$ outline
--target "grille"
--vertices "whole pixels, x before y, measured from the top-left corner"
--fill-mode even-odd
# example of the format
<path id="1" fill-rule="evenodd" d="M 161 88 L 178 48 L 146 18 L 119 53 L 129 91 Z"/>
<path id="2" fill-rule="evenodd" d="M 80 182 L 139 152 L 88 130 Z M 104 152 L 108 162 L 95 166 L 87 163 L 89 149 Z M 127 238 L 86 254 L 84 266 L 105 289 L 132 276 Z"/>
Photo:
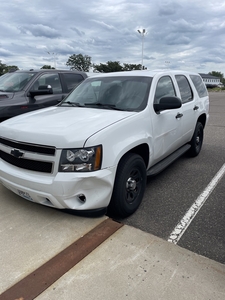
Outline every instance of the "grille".
<path id="1" fill-rule="evenodd" d="M 27 144 L 19 142 L 16 142 L 11 140 L 0 138 L 0 143 L 10 147 L 13 148 L 19 149 L 31 152 L 33 152 L 42 154 L 53 155 L 51 156 L 55 155 L 55 148 L 50 146 L 46 146 L 31 144 Z"/>
<path id="2" fill-rule="evenodd" d="M 0 157 L 5 161 L 17 167 L 25 169 L 39 172 L 50 173 L 52 172 L 53 163 L 51 162 L 38 161 L 20 158 L 17 158 L 11 155 L 0 150 Z"/>

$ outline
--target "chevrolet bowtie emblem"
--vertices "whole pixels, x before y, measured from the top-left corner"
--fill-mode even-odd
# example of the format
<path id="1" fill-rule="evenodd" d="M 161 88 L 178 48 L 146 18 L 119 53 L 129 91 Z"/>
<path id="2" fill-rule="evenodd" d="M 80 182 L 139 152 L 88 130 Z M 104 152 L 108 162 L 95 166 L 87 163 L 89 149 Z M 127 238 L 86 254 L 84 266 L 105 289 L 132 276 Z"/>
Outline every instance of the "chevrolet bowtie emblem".
<path id="1" fill-rule="evenodd" d="M 23 157 L 24 153 L 24 152 L 19 151 L 21 150 L 16 149 L 12 149 L 11 151 L 11 155 L 12 155 L 17 158 L 19 158 Z"/>

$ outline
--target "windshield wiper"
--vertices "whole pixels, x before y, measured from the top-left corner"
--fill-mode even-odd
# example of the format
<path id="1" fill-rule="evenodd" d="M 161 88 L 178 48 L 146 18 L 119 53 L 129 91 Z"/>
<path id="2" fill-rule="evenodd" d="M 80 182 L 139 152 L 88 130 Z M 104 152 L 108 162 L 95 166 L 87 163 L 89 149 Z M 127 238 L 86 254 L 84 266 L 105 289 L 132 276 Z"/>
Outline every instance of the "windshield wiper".
<path id="1" fill-rule="evenodd" d="M 117 107 L 116 105 L 112 104 L 107 104 L 96 102 L 94 103 L 84 103 L 85 106 L 92 106 L 96 107 L 95 106 L 104 108 L 109 109 L 120 110 L 124 110 L 122 109 Z"/>
<path id="2" fill-rule="evenodd" d="M 67 102 L 63 102 L 59 105 L 62 106 L 64 105 L 62 104 L 67 104 L 74 107 L 84 107 L 84 105 L 76 102 L 65 101 Z"/>

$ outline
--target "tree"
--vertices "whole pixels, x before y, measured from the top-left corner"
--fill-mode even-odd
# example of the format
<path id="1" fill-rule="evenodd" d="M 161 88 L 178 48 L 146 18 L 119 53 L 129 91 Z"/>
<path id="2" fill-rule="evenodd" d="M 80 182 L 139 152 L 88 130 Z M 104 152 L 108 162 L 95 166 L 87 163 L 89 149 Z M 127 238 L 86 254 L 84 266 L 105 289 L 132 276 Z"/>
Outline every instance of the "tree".
<path id="1" fill-rule="evenodd" d="M 74 54 L 70 56 L 66 64 L 68 66 L 70 66 L 70 69 L 73 70 L 75 69 L 80 71 L 89 72 L 89 70 L 92 65 L 91 61 L 91 57 L 87 55 L 77 54 L 78 55 Z"/>
<path id="2" fill-rule="evenodd" d="M 5 64 L 3 64 L 0 60 L 0 76 L 10 71 L 15 71 L 20 69 L 16 66 L 8 66 Z"/>
<path id="3" fill-rule="evenodd" d="M 128 64 L 124 63 L 123 71 L 139 70 L 142 70 L 142 65 L 140 64 L 136 65 L 138 64 Z"/>
<path id="4" fill-rule="evenodd" d="M 5 73 L 5 69 L 8 67 L 0 61 L 0 76 L 4 74 Z"/>
<path id="5" fill-rule="evenodd" d="M 41 67 L 41 69 L 54 69 L 56 68 L 49 66 L 51 65 L 43 65 L 45 66 Z"/>
<path id="6" fill-rule="evenodd" d="M 93 65 L 94 69 L 94 71 L 97 71 L 102 73 L 115 72 L 122 71 L 123 69 L 123 67 L 121 66 L 119 61 L 109 61 L 105 64 L 100 63 L 100 65 Z"/>
<path id="7" fill-rule="evenodd" d="M 99 65 L 93 65 L 94 69 L 94 71 L 97 71 L 103 73 L 113 72 L 124 71 L 139 70 L 143 69 L 142 68 L 141 64 L 130 64 L 124 63 L 122 66 L 119 61 L 109 61 L 105 64 L 100 63 Z"/>

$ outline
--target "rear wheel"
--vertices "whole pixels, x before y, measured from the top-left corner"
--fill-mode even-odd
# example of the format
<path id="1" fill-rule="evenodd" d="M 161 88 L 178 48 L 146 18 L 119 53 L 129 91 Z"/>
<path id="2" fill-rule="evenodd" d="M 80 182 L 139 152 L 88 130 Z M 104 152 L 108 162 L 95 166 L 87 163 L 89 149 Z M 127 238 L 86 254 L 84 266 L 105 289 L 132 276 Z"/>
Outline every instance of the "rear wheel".
<path id="1" fill-rule="evenodd" d="M 196 126 L 192 139 L 190 143 L 191 147 L 189 151 L 189 154 L 193 157 L 197 156 L 200 153 L 202 146 L 204 134 L 203 126 L 202 123 L 198 122 L 197 122 Z"/>
<path id="2" fill-rule="evenodd" d="M 117 170 L 112 197 L 109 205 L 108 210 L 109 214 L 118 217 L 123 218 L 128 216 L 135 212 L 139 206 L 142 200 L 144 193 L 146 185 L 146 167 L 144 162 L 142 158 L 138 154 L 129 153 L 122 158 L 120 162 Z"/>

